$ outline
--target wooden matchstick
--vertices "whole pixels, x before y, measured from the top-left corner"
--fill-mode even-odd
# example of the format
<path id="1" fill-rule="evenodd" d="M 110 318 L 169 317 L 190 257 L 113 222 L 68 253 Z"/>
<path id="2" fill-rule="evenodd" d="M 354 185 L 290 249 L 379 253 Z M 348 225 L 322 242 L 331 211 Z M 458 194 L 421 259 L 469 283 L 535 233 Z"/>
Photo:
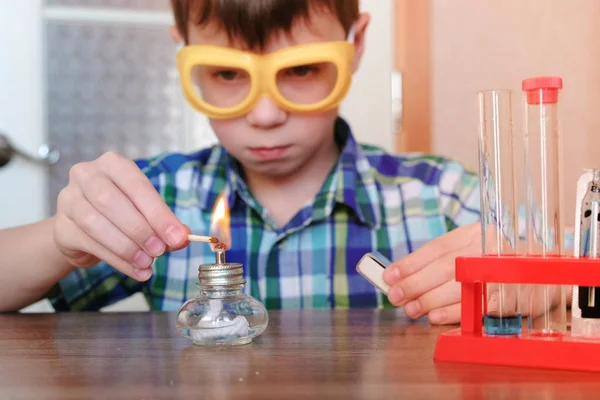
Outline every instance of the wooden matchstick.
<path id="1" fill-rule="evenodd" d="M 188 240 L 191 241 L 203 242 L 208 243 L 218 243 L 219 239 L 215 237 L 208 236 L 204 236 L 189 234 L 188 236 Z"/>

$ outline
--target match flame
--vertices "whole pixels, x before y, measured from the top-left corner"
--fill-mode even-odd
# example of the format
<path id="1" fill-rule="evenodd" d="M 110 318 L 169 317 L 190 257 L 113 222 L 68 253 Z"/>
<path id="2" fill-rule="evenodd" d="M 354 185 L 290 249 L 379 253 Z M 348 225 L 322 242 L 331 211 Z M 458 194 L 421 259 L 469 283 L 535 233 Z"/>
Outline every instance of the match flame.
<path id="1" fill-rule="evenodd" d="M 218 198 L 212 213 L 210 232 L 211 236 L 217 237 L 219 239 L 219 243 L 210 245 L 213 251 L 224 250 L 231 248 L 230 218 L 230 213 L 226 197 L 222 193 Z"/>

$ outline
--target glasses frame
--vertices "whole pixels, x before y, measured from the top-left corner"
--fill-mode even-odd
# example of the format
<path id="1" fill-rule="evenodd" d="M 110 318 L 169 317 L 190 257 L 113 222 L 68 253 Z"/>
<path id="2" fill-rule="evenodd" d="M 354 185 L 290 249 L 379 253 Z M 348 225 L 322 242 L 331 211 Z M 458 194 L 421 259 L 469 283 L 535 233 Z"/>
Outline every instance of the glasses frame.
<path id="1" fill-rule="evenodd" d="M 180 76 L 181 87 L 185 98 L 192 107 L 210 118 L 219 119 L 235 118 L 247 114 L 260 100 L 264 96 L 268 96 L 280 107 L 288 112 L 307 113 L 329 110 L 339 105 L 349 91 L 352 77 L 352 65 L 354 61 L 355 48 L 353 43 L 346 41 L 335 41 L 293 46 L 264 55 L 225 47 L 205 45 L 188 45 L 179 50 L 176 57 L 176 63 Z M 277 72 L 289 68 L 320 63 L 331 63 L 337 68 L 337 81 L 331 93 L 321 101 L 311 104 L 300 104 L 289 101 L 282 95 L 277 86 Z M 249 93 L 241 103 L 233 107 L 225 108 L 217 107 L 207 103 L 196 92 L 192 78 L 192 69 L 199 65 L 215 66 L 243 70 L 249 75 L 251 81 Z"/>

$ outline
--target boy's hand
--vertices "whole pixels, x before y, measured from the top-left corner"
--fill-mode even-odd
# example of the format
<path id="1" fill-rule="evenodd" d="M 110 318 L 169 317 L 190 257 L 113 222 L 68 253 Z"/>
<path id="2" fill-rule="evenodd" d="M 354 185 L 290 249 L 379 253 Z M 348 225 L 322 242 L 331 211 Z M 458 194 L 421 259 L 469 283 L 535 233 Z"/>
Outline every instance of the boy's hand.
<path id="1" fill-rule="evenodd" d="M 405 313 L 412 318 L 418 318 L 428 314 L 431 324 L 454 324 L 460 322 L 460 314 L 461 288 L 460 283 L 455 281 L 455 257 L 460 256 L 474 256 L 481 255 L 481 237 L 480 224 L 476 223 L 458 228 L 426 244 L 416 251 L 388 266 L 384 273 L 384 280 L 390 287 L 388 297 L 391 303 L 397 306 L 404 305 Z"/>
<path id="2" fill-rule="evenodd" d="M 78 267 L 89 267 L 101 260 L 105 261 L 115 268 L 137 280 L 146 281 L 151 275 L 153 258 L 162 255 L 165 251 L 181 248 L 187 243 L 188 228 L 178 220 L 148 179 L 132 161 L 116 153 L 106 153 L 94 161 L 76 164 L 70 169 L 69 184 L 59 193 L 54 230 L 54 236 L 58 248 L 72 265 Z"/>

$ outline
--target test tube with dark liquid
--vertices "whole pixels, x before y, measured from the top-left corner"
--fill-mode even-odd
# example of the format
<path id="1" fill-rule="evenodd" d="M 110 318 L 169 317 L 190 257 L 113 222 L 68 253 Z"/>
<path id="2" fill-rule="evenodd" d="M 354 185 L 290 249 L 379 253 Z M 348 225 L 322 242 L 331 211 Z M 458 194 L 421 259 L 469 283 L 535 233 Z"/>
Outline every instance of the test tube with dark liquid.
<path id="1" fill-rule="evenodd" d="M 478 92 L 479 108 L 479 176 L 481 184 L 480 194 L 481 199 L 482 255 L 487 256 L 516 256 L 519 242 L 513 154 L 512 103 L 512 90 L 491 90 Z M 522 316 L 520 306 L 520 284 L 487 283 L 484 292 L 484 316 L 483 321 L 485 333 L 489 335 L 519 335 L 522 329 Z"/>
<path id="2" fill-rule="evenodd" d="M 539 77 L 523 80 L 522 85 L 525 102 L 525 165 L 527 200 L 526 215 L 527 239 L 527 255 L 533 257 L 543 257 L 562 256 L 564 248 L 563 219 L 561 205 L 561 168 L 559 124 L 559 92 L 562 87 L 562 79 L 558 77 Z M 529 296 L 528 329 L 531 335 L 552 336 L 559 336 L 567 332 L 566 295 L 568 285 L 530 285 Z"/>
<path id="3" fill-rule="evenodd" d="M 600 258 L 600 169 L 594 169 L 592 180 L 589 184 L 581 206 L 580 239 L 580 257 L 595 258 Z M 580 286 L 578 292 L 578 305 L 581 311 L 581 317 L 585 318 L 600 319 L 600 288 Z"/>

